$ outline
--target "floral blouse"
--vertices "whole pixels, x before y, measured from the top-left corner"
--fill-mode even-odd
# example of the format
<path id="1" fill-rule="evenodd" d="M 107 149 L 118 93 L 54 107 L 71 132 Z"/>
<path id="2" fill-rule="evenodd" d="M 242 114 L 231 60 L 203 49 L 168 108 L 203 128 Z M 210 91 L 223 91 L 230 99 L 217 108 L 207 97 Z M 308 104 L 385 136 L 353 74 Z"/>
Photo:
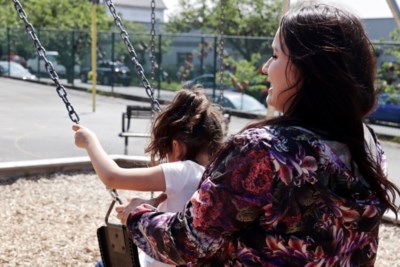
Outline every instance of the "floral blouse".
<path id="1" fill-rule="evenodd" d="M 356 165 L 350 161 L 349 151 L 345 145 L 337 142 L 322 140 L 316 135 L 301 128 L 276 126 L 250 129 L 229 138 L 228 146 L 211 164 L 204 174 L 200 186 L 181 213 L 161 213 L 149 205 L 140 205 L 130 215 L 127 223 L 134 241 L 145 252 L 156 259 L 175 265 L 204 266 L 374 266 L 378 243 L 378 232 L 382 216 L 386 209 L 364 179 L 358 173 Z M 374 144 L 374 154 L 379 164 L 384 168 L 385 164 L 384 155 L 379 143 Z"/>

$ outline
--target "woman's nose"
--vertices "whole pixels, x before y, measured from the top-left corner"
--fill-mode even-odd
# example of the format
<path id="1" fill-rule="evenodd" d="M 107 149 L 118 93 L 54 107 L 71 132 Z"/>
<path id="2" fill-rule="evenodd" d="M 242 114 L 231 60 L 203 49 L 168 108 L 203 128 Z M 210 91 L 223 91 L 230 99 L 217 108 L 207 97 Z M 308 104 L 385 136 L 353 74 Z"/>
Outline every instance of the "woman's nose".
<path id="1" fill-rule="evenodd" d="M 268 73 L 268 69 L 271 61 L 271 57 L 263 66 L 261 72 L 262 70 L 262 73 L 267 75 Z"/>

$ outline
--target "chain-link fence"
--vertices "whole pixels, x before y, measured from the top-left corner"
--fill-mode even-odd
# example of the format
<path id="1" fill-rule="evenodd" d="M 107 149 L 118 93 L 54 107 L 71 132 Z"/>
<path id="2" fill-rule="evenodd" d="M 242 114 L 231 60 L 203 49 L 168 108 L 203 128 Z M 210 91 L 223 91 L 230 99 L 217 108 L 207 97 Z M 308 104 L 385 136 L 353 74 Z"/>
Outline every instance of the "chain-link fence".
<path id="1" fill-rule="evenodd" d="M 373 42 L 377 58 L 378 73 L 377 76 L 378 77 L 377 82 L 378 89 L 383 92 L 392 93 L 400 93 L 400 43 L 394 42 L 381 41 L 379 42 Z"/>
<path id="2" fill-rule="evenodd" d="M 223 87 L 235 90 L 244 90 L 257 98 L 261 97 L 262 89 L 268 86 L 264 76 L 259 73 L 259 69 L 272 53 L 271 47 L 272 37 L 224 36 L 224 52 L 222 66 L 218 54 L 219 36 L 203 34 L 163 34 L 155 35 L 153 44 L 150 33 L 137 33 L 129 32 L 129 38 L 137 54 L 138 60 L 142 65 L 146 76 L 154 89 L 178 89 L 189 80 L 201 81 L 207 87 L 216 88 L 220 86 L 220 72 L 224 70 L 223 81 Z M 36 29 L 39 38 L 63 83 L 77 85 L 84 83 L 90 83 L 91 73 L 91 31 L 67 31 L 44 29 Z M 118 86 L 141 86 L 141 78 L 136 74 L 134 64 L 119 32 L 115 31 L 99 32 L 97 36 L 97 59 L 98 83 L 111 87 Z M 23 28 L 0 28 L 0 55 L 3 61 L 8 59 L 7 55 L 17 55 L 26 60 L 22 64 L 40 79 L 48 78 L 46 69 L 36 55 L 36 50 Z M 388 42 L 373 42 L 376 51 L 379 74 L 379 86 L 392 86 L 399 91 L 399 59 L 400 43 Z M 152 60 L 156 60 L 154 76 L 151 72 Z M 13 75 L 8 71 L 2 75 Z M 154 46 L 154 55 L 151 53 Z"/>
<path id="3" fill-rule="evenodd" d="M 152 44 L 151 35 L 147 33 L 129 33 L 130 40 L 137 54 L 138 60 L 143 66 L 146 75 L 151 81 L 153 87 L 165 89 L 178 89 L 184 82 L 202 75 L 213 77 L 214 84 L 219 83 L 218 74 L 222 68 L 226 74 L 223 81 L 233 86 L 231 79 L 238 83 L 245 81 L 251 83 L 256 80 L 260 80 L 258 69 L 271 53 L 270 45 L 273 38 L 267 38 L 232 36 L 224 37 L 224 47 L 223 66 L 220 62 L 218 52 L 219 37 L 213 35 L 197 34 L 166 34 L 156 35 Z M 63 81 L 69 84 L 75 84 L 79 82 L 90 82 L 91 56 L 90 31 L 67 31 L 43 29 L 36 29 L 39 39 L 54 63 L 55 69 Z M 135 73 L 135 67 L 125 46 L 121 39 L 119 32 L 101 32 L 97 34 L 98 43 L 97 47 L 98 77 L 98 84 L 104 83 L 111 86 L 121 86 L 115 72 L 112 76 L 115 79 L 107 79 L 103 78 L 108 73 L 99 65 L 105 62 L 116 62 L 121 63 L 129 68 L 130 81 L 121 85 L 140 86 L 140 78 Z M 36 55 L 35 48 L 22 28 L 0 28 L 0 56 L 13 55 L 18 55 L 26 59 L 25 66 L 40 79 L 47 78 L 46 69 Z M 151 73 L 151 63 L 153 57 L 156 62 L 157 67 L 153 76 Z M 239 67 L 238 61 L 246 62 L 246 69 L 243 64 Z M 112 65 L 108 64 L 110 73 L 114 72 Z M 152 45 L 154 45 L 154 58 L 151 52 Z"/>

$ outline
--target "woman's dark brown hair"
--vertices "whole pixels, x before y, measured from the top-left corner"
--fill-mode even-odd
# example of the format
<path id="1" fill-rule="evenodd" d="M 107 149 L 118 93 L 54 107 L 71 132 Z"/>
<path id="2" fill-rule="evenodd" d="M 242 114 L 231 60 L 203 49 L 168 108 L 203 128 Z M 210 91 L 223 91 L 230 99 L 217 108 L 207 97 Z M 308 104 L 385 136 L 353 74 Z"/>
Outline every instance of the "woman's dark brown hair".
<path id="1" fill-rule="evenodd" d="M 298 91 L 293 97 L 291 105 L 287 107 L 286 112 L 280 117 L 270 120 L 265 120 L 247 127 L 258 127 L 264 125 L 296 125 L 310 129 L 327 139 L 334 140 L 345 143 L 349 147 L 353 160 L 357 165 L 362 175 L 380 198 L 384 204 L 397 214 L 397 208 L 395 204 L 395 197 L 399 190 L 394 184 L 389 181 L 378 164 L 367 154 L 364 138 L 363 120 L 374 108 L 376 101 L 376 92 L 374 88 L 376 65 L 373 49 L 360 20 L 350 13 L 328 5 L 317 4 L 298 8 L 285 14 L 280 23 L 280 43 L 285 45 L 284 51 L 288 56 L 290 61 L 299 72 L 299 79 L 296 84 Z"/>
<path id="2" fill-rule="evenodd" d="M 181 160 L 190 160 L 194 161 L 199 152 L 207 152 L 210 157 L 220 148 L 224 140 L 223 116 L 219 107 L 213 105 L 211 101 L 201 87 L 197 86 L 190 89 L 183 89 L 178 92 L 170 104 L 155 117 L 150 143 L 144 151 L 150 154 L 151 160 L 153 164 L 162 160 L 166 159 L 167 153 L 172 152 L 172 141 L 177 140 L 182 142 L 188 147 L 187 152 Z"/>

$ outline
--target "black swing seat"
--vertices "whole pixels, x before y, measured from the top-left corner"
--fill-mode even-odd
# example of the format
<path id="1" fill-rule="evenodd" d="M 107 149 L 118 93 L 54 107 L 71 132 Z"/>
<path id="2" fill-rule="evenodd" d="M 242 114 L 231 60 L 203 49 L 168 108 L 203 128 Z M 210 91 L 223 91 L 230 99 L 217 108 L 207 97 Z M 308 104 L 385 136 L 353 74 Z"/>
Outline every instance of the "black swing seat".
<path id="1" fill-rule="evenodd" d="M 129 237 L 129 233 L 127 229 L 124 225 L 111 223 L 109 221 L 109 216 L 117 200 L 113 200 L 107 212 L 105 219 L 105 225 L 97 229 L 97 234 L 99 247 L 101 255 L 103 266 L 108 267 L 140 267 L 140 264 L 138 254 L 138 249 L 131 239 Z"/>

